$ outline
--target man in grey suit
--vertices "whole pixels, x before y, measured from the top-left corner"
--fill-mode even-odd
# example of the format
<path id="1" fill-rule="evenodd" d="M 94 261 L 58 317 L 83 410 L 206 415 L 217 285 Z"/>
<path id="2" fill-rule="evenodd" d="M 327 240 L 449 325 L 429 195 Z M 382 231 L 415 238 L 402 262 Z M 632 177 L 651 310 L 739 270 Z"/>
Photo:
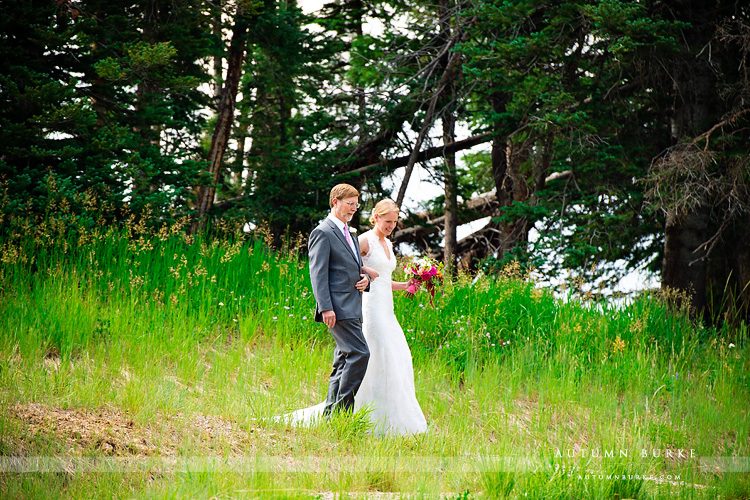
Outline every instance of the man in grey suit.
<path id="1" fill-rule="evenodd" d="M 350 233 L 347 223 L 351 220 L 358 207 L 359 191 L 347 184 L 338 184 L 332 189 L 329 198 L 331 214 L 313 230 L 308 241 L 309 264 L 313 293 L 316 300 L 315 321 L 326 323 L 336 343 L 332 372 L 329 379 L 329 386 L 324 413 L 328 418 L 332 411 L 353 410 L 355 396 L 364 378 L 370 354 L 362 329 L 362 292 L 369 290 L 370 277 L 363 273 L 357 238 Z"/>

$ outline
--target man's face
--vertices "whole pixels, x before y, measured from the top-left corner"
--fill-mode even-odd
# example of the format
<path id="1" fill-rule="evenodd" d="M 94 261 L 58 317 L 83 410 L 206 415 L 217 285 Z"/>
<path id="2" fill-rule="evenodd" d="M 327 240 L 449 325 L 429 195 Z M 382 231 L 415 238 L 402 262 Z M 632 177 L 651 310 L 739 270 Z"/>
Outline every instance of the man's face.
<path id="1" fill-rule="evenodd" d="M 346 223 L 352 220 L 354 214 L 358 208 L 358 196 L 342 199 L 333 199 L 333 212 L 336 217 Z"/>

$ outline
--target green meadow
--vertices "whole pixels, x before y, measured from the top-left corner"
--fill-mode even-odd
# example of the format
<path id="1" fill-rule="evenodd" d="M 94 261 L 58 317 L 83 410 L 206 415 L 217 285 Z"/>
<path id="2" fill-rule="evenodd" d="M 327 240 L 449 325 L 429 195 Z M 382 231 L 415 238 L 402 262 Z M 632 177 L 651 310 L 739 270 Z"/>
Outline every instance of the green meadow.
<path id="1" fill-rule="evenodd" d="M 0 498 L 58 498 L 462 498 L 575 499 L 750 498 L 750 368 L 747 325 L 715 331 L 696 324 L 664 294 L 646 294 L 623 303 L 594 302 L 573 292 L 563 301 L 535 284 L 534 275 L 512 266 L 496 277 L 459 276 L 437 296 L 433 310 L 424 291 L 412 301 L 399 294 L 394 305 L 412 350 L 417 394 L 430 428 L 427 435 L 375 438 L 363 414 L 343 416 L 310 428 L 293 428 L 272 417 L 324 400 L 334 345 L 326 329 L 311 319 L 314 306 L 305 259 L 298 252 L 305 239 L 290 240 L 284 248 L 272 248 L 261 230 L 249 235 L 226 227 L 210 240 L 185 236 L 179 224 L 155 230 L 135 221 L 118 228 L 95 222 L 49 218 L 44 221 L 17 221 L 0 246 Z"/>

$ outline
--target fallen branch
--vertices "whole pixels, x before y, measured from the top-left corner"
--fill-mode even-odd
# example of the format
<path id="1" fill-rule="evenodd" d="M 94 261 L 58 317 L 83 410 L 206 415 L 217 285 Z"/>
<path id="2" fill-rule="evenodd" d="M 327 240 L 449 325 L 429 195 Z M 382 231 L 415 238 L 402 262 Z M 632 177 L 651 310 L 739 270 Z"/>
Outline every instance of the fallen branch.
<path id="1" fill-rule="evenodd" d="M 416 219 L 414 224 L 400 228 L 393 238 L 394 243 L 412 242 L 443 230 L 445 216 L 437 216 L 429 211 L 412 214 L 412 218 Z M 499 208 L 499 202 L 496 195 L 496 191 L 492 190 L 472 198 L 458 205 L 458 225 L 465 224 L 494 214 Z M 545 178 L 545 183 L 557 180 L 569 179 L 573 174 L 571 170 L 561 172 L 555 172 Z"/>
<path id="2" fill-rule="evenodd" d="M 417 218 L 416 224 L 402 228 L 395 234 L 393 240 L 395 243 L 406 242 L 412 242 L 438 232 L 442 230 L 445 222 L 445 215 L 437 216 L 432 212 L 422 212 L 412 215 Z M 457 209 L 459 225 L 468 223 L 490 215 L 498 208 L 498 202 L 495 190 L 479 195 L 458 205 Z"/>

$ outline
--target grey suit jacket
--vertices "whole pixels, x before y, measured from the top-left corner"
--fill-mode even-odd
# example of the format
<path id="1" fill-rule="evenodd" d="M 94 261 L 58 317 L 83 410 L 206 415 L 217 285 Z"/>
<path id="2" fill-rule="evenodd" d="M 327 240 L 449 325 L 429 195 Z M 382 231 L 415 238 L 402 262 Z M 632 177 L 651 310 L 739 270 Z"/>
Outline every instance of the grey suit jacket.
<path id="1" fill-rule="evenodd" d="M 313 293 L 316 300 L 315 321 L 322 322 L 322 311 L 331 310 L 335 312 L 337 320 L 362 318 L 362 295 L 355 287 L 356 282 L 361 279 L 361 259 L 359 255 L 359 246 L 356 236 L 352 235 L 357 254 L 353 254 L 349 245 L 346 241 L 343 232 L 337 228 L 333 221 L 327 218 L 311 232 L 308 244 L 309 266 Z"/>

